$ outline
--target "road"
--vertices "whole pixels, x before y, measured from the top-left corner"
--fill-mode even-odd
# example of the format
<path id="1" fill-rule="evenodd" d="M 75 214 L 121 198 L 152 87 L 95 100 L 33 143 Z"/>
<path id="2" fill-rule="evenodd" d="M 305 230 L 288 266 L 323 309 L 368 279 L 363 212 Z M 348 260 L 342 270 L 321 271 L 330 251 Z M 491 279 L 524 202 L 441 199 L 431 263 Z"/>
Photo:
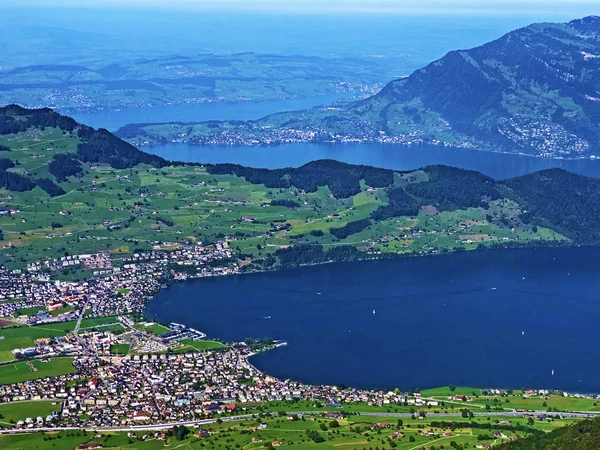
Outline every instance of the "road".
<path id="1" fill-rule="evenodd" d="M 217 422 L 218 418 L 211 418 L 192 421 L 171 422 L 152 425 L 137 425 L 125 427 L 46 427 L 15 430 L 10 430 L 0 429 L 0 435 L 24 434 L 29 433 L 43 432 L 84 430 L 89 431 L 118 432 L 123 432 L 168 429 L 178 425 L 191 426 L 198 426 Z M 369 412 L 363 412 L 358 415 L 369 416 L 399 418 L 412 417 L 411 413 L 391 413 Z M 479 416 L 483 417 L 492 416 L 521 417 L 525 413 L 521 412 L 497 412 L 474 413 L 474 416 Z M 247 414 L 219 418 L 224 422 L 251 419 L 258 417 L 254 414 Z M 596 414 L 580 413 L 574 412 L 568 413 L 553 413 L 564 418 L 586 418 L 592 416 Z M 438 417 L 461 417 L 461 413 L 428 413 L 427 418 Z M 324 411 L 293 411 L 285 414 L 321 415 Z M 548 414 L 548 411 L 534 411 L 527 413 L 532 415 L 543 414 Z M 279 413 L 269 413 L 274 417 Z"/>

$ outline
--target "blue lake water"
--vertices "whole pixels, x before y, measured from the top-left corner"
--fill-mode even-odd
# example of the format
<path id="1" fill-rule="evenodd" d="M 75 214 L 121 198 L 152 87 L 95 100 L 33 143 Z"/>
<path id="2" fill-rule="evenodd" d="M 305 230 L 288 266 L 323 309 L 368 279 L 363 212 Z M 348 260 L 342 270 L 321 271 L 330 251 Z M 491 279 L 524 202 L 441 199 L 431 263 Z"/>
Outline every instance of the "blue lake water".
<path id="1" fill-rule="evenodd" d="M 355 164 L 364 164 L 398 170 L 409 170 L 432 164 L 444 164 L 479 171 L 495 178 L 501 179 L 551 168 L 558 167 L 588 176 L 600 177 L 600 159 L 563 160 L 535 158 L 517 155 L 448 148 L 436 146 L 408 146 L 384 144 L 317 144 L 299 143 L 269 147 L 225 146 L 204 146 L 181 144 L 171 144 L 143 147 L 143 150 L 171 160 L 208 163 L 235 163 L 247 166 L 269 168 L 296 167 L 316 159 L 334 159 Z"/>
<path id="2" fill-rule="evenodd" d="M 600 281 L 600 248 L 532 249 L 462 253 L 435 257 L 325 265 L 278 272 L 193 281 L 171 285 L 147 305 L 146 315 L 164 322 L 179 321 L 226 340 L 239 340 L 249 337 L 270 337 L 289 340 L 289 346 L 257 356 L 253 362 L 262 370 L 279 377 L 289 377 L 313 383 L 341 383 L 361 387 L 413 389 L 448 384 L 480 386 L 553 388 L 600 392 L 599 340 L 595 337 L 600 311 L 598 288 Z M 231 162 L 258 167 L 298 166 L 314 159 L 328 158 L 407 171 L 429 164 L 446 164 L 480 171 L 498 179 L 556 167 L 600 178 L 600 162 L 589 160 L 547 160 L 520 156 L 433 147 L 410 147 L 370 144 L 300 144 L 263 148 L 235 147 L 204 147 L 175 144 L 143 148 L 168 159 L 210 163 Z M 173 109 L 127 111 L 76 118 L 92 125 L 113 129 L 130 122 L 250 118 L 295 107 L 278 104 L 245 105 L 250 109 L 241 112 L 240 105 L 223 104 L 178 106 Z"/>
<path id="3" fill-rule="evenodd" d="M 260 369 L 276 376 L 314 383 L 343 383 L 354 386 L 410 389 L 449 384 L 488 387 L 521 388 L 555 388 L 600 392 L 600 342 L 597 338 L 597 324 L 600 317 L 600 248 L 522 249 L 465 253 L 429 257 L 322 265 L 278 272 L 215 278 L 172 284 L 147 305 L 147 317 L 184 323 L 226 340 L 239 340 L 249 337 L 270 337 L 288 340 L 290 345 L 258 356 L 253 361 Z"/>
<path id="4" fill-rule="evenodd" d="M 58 111 L 71 116 L 81 123 L 97 128 L 105 128 L 111 131 L 115 131 L 119 128 L 130 123 L 196 122 L 211 120 L 254 120 L 277 112 L 307 109 L 317 106 L 326 105 L 349 97 L 348 93 L 339 93 L 320 96 L 265 102 L 251 102 L 229 103 L 221 102 L 165 105 L 158 107 L 139 108 L 83 113 L 70 113 L 66 111 Z"/>

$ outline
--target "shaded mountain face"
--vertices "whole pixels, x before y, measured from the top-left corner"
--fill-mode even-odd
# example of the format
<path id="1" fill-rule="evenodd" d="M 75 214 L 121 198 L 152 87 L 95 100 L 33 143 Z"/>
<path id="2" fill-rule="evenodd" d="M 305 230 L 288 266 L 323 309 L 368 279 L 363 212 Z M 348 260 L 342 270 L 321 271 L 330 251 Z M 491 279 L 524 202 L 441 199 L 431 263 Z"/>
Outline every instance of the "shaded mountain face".
<path id="1" fill-rule="evenodd" d="M 406 78 L 389 83 L 380 93 L 353 107 L 353 114 L 374 115 L 382 130 L 393 136 L 411 129 L 420 130 L 430 137 L 443 140 L 473 141 L 474 145 L 547 156 L 576 156 L 592 154 L 598 150 L 600 133 L 600 18 L 593 16 L 563 24 L 535 24 L 509 33 L 497 40 L 473 49 L 453 51 Z"/>

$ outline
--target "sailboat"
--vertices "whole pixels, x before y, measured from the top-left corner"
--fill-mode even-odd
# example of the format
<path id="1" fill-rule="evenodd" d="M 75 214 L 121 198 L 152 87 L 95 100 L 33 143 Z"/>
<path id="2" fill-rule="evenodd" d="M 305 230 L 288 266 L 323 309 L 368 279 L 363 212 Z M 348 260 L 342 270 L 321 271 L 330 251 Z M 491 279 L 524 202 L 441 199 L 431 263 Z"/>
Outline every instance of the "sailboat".
<path id="1" fill-rule="evenodd" d="M 373 313 L 374 316 L 376 314 L 376 310 L 374 308 L 372 313 Z"/>
<path id="2" fill-rule="evenodd" d="M 553 376 L 555 372 L 554 369 L 552 369 L 551 374 Z"/>

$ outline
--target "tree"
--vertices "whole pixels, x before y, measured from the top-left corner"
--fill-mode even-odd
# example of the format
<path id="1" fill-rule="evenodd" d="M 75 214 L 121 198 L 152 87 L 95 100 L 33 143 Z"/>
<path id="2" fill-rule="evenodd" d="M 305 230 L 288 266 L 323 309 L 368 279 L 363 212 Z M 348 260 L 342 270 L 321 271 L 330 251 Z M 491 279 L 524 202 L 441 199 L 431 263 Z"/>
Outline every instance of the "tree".
<path id="1" fill-rule="evenodd" d="M 176 426 L 172 429 L 172 433 L 175 438 L 180 441 L 185 439 L 186 437 L 190 432 L 188 428 L 182 425 L 178 426 Z"/>

